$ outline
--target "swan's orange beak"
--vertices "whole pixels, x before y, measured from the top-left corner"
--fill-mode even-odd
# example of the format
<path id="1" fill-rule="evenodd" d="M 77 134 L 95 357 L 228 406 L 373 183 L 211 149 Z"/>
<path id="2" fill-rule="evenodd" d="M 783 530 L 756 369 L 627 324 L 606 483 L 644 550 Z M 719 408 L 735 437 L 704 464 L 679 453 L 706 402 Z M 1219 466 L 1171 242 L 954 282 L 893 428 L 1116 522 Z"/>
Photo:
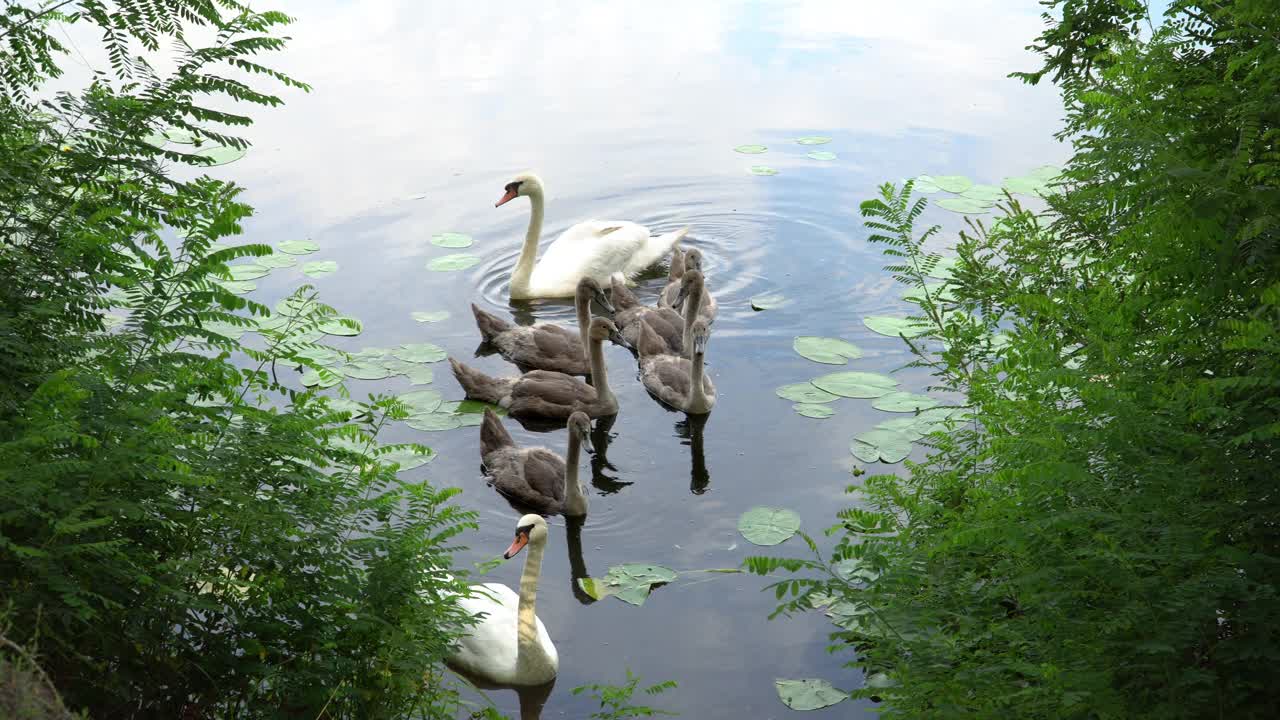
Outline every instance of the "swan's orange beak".
<path id="1" fill-rule="evenodd" d="M 529 536 L 527 532 L 517 532 L 514 541 L 504 553 L 504 559 L 510 559 L 520 552 L 526 546 L 529 541 Z"/>
<path id="2" fill-rule="evenodd" d="M 517 189 L 513 188 L 507 190 L 500 200 L 495 203 L 495 207 L 498 207 L 517 197 Z"/>

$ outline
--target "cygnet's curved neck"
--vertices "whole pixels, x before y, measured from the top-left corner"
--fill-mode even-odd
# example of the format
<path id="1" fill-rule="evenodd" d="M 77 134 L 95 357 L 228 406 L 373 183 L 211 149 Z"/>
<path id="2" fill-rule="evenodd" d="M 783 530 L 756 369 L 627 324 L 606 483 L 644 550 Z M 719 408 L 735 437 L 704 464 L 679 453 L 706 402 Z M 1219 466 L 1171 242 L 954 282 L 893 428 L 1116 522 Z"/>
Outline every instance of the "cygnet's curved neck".
<path id="1" fill-rule="evenodd" d="M 710 402 L 705 392 L 704 381 L 704 353 L 697 353 L 693 355 L 690 367 L 690 393 L 687 411 L 697 413 L 703 413 L 710 410 Z"/>
<path id="2" fill-rule="evenodd" d="M 589 349 L 592 371 L 591 380 L 592 386 L 596 389 L 599 401 L 616 405 L 616 400 L 611 391 L 608 381 L 604 357 L 603 340 L 591 338 L 589 342 Z"/>
<path id="3" fill-rule="evenodd" d="M 549 665 L 549 659 L 545 650 L 538 641 L 536 610 L 536 598 L 537 588 L 545 546 L 546 536 L 544 532 L 540 537 L 532 538 L 527 546 L 527 553 L 520 582 L 517 630 L 517 676 L 522 677 L 545 676 L 545 666 Z"/>
<path id="4" fill-rule="evenodd" d="M 579 287 L 576 293 L 575 302 L 576 316 L 585 360 L 590 361 L 589 349 L 590 345 L 589 334 L 589 326 L 591 317 L 590 308 L 592 293 L 586 288 Z"/>
<path id="5" fill-rule="evenodd" d="M 568 446 L 566 454 L 566 479 L 565 500 L 563 514 L 576 516 L 585 515 L 588 510 L 588 502 L 579 479 L 579 467 L 581 440 L 576 430 L 570 428 Z"/>
<path id="6" fill-rule="evenodd" d="M 699 285 L 692 288 L 686 297 L 682 311 L 684 322 L 682 344 L 685 356 L 691 358 L 693 357 L 693 325 L 697 318 L 702 302 L 703 287 Z"/>
<path id="7" fill-rule="evenodd" d="M 536 184 L 529 187 L 528 196 L 530 200 L 531 214 L 522 250 L 511 276 L 511 292 L 513 297 L 527 296 L 532 272 L 534 268 L 543 221 L 544 211 L 544 196 L 542 188 Z"/>

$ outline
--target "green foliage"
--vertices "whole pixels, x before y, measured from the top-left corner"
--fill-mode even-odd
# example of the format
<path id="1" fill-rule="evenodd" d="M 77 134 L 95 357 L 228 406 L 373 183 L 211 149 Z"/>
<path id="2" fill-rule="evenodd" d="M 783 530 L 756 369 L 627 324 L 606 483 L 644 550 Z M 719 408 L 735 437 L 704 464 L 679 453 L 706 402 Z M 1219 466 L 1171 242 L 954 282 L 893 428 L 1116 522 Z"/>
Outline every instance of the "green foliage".
<path id="1" fill-rule="evenodd" d="M 627 668 L 627 682 L 622 685 L 590 684 L 573 688 L 572 695 L 588 693 L 599 702 L 600 709 L 587 716 L 593 720 L 624 720 L 628 718 L 664 716 L 675 717 L 677 713 L 641 705 L 631 705 L 632 696 L 639 687 L 641 678 Z M 669 680 L 641 689 L 646 695 L 656 696 L 678 686 L 675 681 Z"/>
<path id="2" fill-rule="evenodd" d="M 801 560 L 751 558 L 745 566 L 756 573 L 798 573 L 773 585 L 783 614 L 822 609 L 837 627 L 831 645 L 870 678 L 853 696 L 883 698 L 885 717 L 976 718 L 1265 718 L 1280 704 L 1280 500 L 1274 488 L 1280 449 L 1280 11 L 1275 2 L 1173 3 L 1165 23 L 1141 35 L 1136 24 L 1146 9 L 1140 3 L 1052 0 L 1061 15 L 1037 42 L 1046 66 L 1026 78 L 1058 80 L 1069 112 L 1065 133 L 1076 151 L 1062 178 L 1050 181 L 1049 212 L 1037 215 L 1006 197 L 997 223 L 967 222 L 943 293 L 927 281 L 942 261 L 930 239 L 938 229 L 915 227 L 925 205 L 892 185 L 861 207 L 867 224 L 930 331 L 907 342 L 938 388 L 963 394 L 968 409 L 928 436 L 934 453 L 906 476 L 872 476 L 852 488 L 860 503 L 841 514 L 832 551 Z"/>
<path id="3" fill-rule="evenodd" d="M 238 80 L 258 75 L 285 86 L 306 87 L 257 61 L 284 44 L 274 31 L 291 20 L 280 13 L 256 13 L 232 2 L 180 0 L 145 3 L 84 1 L 55 3 L 56 12 L 9 5 L 0 17 L 0 345 L 0 588 L 16 645 L 39 644 L 42 666 L 69 706 L 91 708 L 95 717 L 452 717 L 457 698 L 442 678 L 441 660 L 470 619 L 455 606 L 465 573 L 448 574 L 453 543 L 474 518 L 449 503 L 455 492 L 396 477 L 396 467 L 426 449 L 377 444 L 380 429 L 408 413 L 393 397 L 339 405 L 280 383 L 281 371 L 327 372 L 314 360 L 321 329 L 345 323 L 303 286 L 276 312 L 230 291 L 233 259 L 270 256 L 268 244 L 222 245 L 251 211 L 234 185 L 170 165 L 210 166 L 200 147 L 246 148 L 225 128 L 250 124 L 228 100 L 267 106 L 281 101 Z M 86 22 L 100 29 L 112 66 L 81 93 L 40 101 L 62 55 L 53 22 Z M 176 52 L 176 71 L 162 76 L 135 52 L 163 47 Z M 163 132 L 192 143 L 159 147 L 148 141 Z M 192 44 L 194 36 L 213 38 L 205 48 Z"/>

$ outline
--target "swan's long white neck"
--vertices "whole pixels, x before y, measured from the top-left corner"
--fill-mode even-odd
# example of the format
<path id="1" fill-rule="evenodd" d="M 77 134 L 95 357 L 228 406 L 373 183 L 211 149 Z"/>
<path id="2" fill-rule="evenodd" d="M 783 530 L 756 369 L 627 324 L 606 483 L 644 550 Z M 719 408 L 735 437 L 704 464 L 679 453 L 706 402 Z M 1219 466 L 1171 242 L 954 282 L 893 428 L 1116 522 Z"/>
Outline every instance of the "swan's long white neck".
<path id="1" fill-rule="evenodd" d="M 682 311 L 684 322 L 682 345 L 686 357 L 693 358 L 693 336 L 692 327 L 697 318 L 702 302 L 703 289 L 700 285 L 689 291 L 686 297 Z"/>
<path id="2" fill-rule="evenodd" d="M 579 480 L 578 470 L 580 455 L 581 441 L 576 430 L 570 428 L 568 446 L 566 456 L 566 493 L 563 514 L 568 515 L 585 515 L 588 510 L 588 502 Z"/>
<path id="3" fill-rule="evenodd" d="M 690 379 L 691 387 L 687 410 L 696 413 L 703 413 L 710 410 L 710 401 L 705 393 L 704 380 L 704 354 L 698 353 L 693 353 L 690 345 L 690 352 L 693 356 L 690 367 Z"/>
<path id="4" fill-rule="evenodd" d="M 531 214 L 525 240 L 518 260 L 512 273 L 510 286 L 512 297 L 517 299 L 528 297 L 530 280 L 535 264 L 544 215 L 544 197 L 542 188 L 535 185 L 529 191 Z"/>
<path id="5" fill-rule="evenodd" d="M 598 397 L 602 402 L 617 403 L 609 386 L 606 370 L 602 340 L 590 339 L 589 348 L 592 374 L 591 379 L 593 387 L 596 389 Z"/>
<path id="6" fill-rule="evenodd" d="M 589 332 L 591 295 L 592 294 L 580 288 L 575 297 L 576 315 L 580 333 L 580 337 L 584 353 L 588 353 L 585 359 L 590 360 L 589 350 L 590 346 Z"/>
<path id="7" fill-rule="evenodd" d="M 545 676 L 549 660 L 546 651 L 539 642 L 537 629 L 536 606 L 536 595 L 545 545 L 545 532 L 539 537 L 530 539 L 520 583 L 517 629 L 517 673 L 518 677 Z"/>

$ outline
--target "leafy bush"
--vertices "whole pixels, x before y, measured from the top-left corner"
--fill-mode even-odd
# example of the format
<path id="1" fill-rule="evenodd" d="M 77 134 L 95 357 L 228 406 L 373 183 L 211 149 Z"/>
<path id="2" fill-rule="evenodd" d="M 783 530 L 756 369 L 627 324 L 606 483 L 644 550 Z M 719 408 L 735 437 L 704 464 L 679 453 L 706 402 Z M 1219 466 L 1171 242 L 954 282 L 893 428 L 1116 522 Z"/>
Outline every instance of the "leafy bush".
<path id="1" fill-rule="evenodd" d="M 810 560 L 751 559 L 748 567 L 762 573 L 786 569 L 802 574 L 775 584 L 787 613 L 823 607 L 840 628 L 833 643 L 874 680 L 854 695 L 883 697 L 886 717 L 1154 718 L 1271 717 L 1280 703 L 1280 607 L 1276 462 L 1280 457 L 1280 15 L 1275 3 L 1173 3 L 1165 23 L 1142 36 L 1142 3 L 1054 0 L 1064 19 L 1052 22 L 1036 46 L 1048 60 L 1043 72 L 1022 75 L 1033 82 L 1051 74 L 1063 89 L 1074 156 L 1043 215 L 1008 200 L 997 223 L 969 225 L 954 248 L 959 260 L 945 297 L 926 291 L 925 272 L 938 258 L 915 225 L 924 204 L 892 185 L 862 207 L 875 241 L 884 244 L 898 279 L 918 289 L 919 316 L 933 331 L 911 342 L 919 364 L 932 368 L 937 386 L 964 394 L 969 418 L 932 437 L 935 453 L 906 477 L 876 476 L 855 488 L 863 503 L 841 513 L 835 550 Z"/>
<path id="2" fill-rule="evenodd" d="M 42 665 L 69 706 L 90 708 L 94 717 L 451 717 L 456 698 L 441 680 L 441 657 L 468 620 L 453 603 L 465 578 L 449 576 L 451 544 L 473 517 L 448 503 L 454 492 L 400 479 L 385 455 L 422 449 L 377 445 L 379 429 L 406 411 L 392 399 L 337 403 L 287 388 L 277 378 L 290 368 L 319 368 L 305 355 L 335 312 L 304 286 L 277 312 L 229 291 L 229 261 L 271 253 L 269 245 L 223 246 L 250 212 L 231 183 L 173 168 L 210 164 L 192 145 L 162 145 L 158 133 L 187 133 L 201 147 L 246 147 L 226 129 L 250 124 L 227 100 L 274 106 L 281 101 L 246 84 L 255 75 L 305 90 L 305 86 L 257 62 L 284 44 L 274 31 L 291 20 L 280 13 L 256 13 L 234 2 L 183 0 L 144 3 L 83 0 L 40 10 L 11 4 L 0 16 L 0 360 L 0 587 L 16 644 L 40 647 Z M 85 22 L 100 27 L 114 73 L 96 76 L 84 93 L 39 100 L 63 53 L 49 26 L 53 22 Z M 162 75 L 132 51 L 174 47 L 176 71 Z M 190 45 L 196 27 L 214 31 L 212 45 Z M 261 342 L 237 340 L 243 329 L 253 330 Z"/>

